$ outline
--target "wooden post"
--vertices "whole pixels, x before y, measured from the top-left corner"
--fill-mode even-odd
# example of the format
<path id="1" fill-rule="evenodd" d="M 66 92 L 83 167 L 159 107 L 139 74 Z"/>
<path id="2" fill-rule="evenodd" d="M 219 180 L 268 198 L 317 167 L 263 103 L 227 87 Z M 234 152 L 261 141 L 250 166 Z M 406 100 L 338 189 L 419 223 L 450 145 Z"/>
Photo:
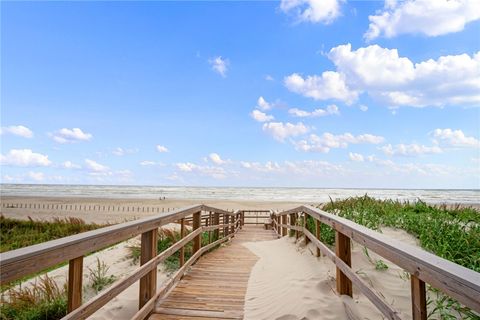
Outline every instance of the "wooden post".
<path id="1" fill-rule="evenodd" d="M 351 253 L 350 238 L 339 232 L 335 230 L 336 234 L 336 256 L 340 259 L 344 261 L 351 268 Z M 336 282 L 337 292 L 341 295 L 347 295 L 352 297 L 352 282 L 337 266 L 336 271 Z"/>
<path id="2" fill-rule="evenodd" d="M 224 215 L 225 223 L 225 225 L 228 225 L 230 220 L 230 216 L 228 215 Z M 229 232 L 230 228 L 227 226 L 225 226 L 224 229 L 224 234 L 225 236 L 229 234 Z"/>
<path id="3" fill-rule="evenodd" d="M 294 226 L 296 223 L 296 214 L 292 213 L 291 215 L 290 213 L 290 226 Z M 294 232 L 291 228 L 290 232 L 290 236 L 294 236 L 293 235 L 295 231 Z"/>
<path id="4" fill-rule="evenodd" d="M 201 212 L 197 212 L 193 214 L 193 231 L 201 227 Z M 201 234 L 198 234 L 193 240 L 193 254 L 200 250 L 201 246 Z"/>
<path id="5" fill-rule="evenodd" d="M 316 234 L 316 238 L 320 240 L 320 226 L 321 228 L 320 221 L 316 219 L 315 219 Z M 321 253 L 320 249 L 317 246 L 316 251 L 316 256 L 319 257 L 320 257 Z"/>
<path id="6" fill-rule="evenodd" d="M 241 213 L 241 226 L 242 228 L 245 224 L 245 213 L 243 210 Z"/>
<path id="7" fill-rule="evenodd" d="M 213 217 L 214 225 L 218 226 L 220 221 L 220 214 L 215 212 Z M 219 239 L 219 229 L 215 229 L 213 235 L 213 241 L 215 241 Z"/>
<path id="8" fill-rule="evenodd" d="M 304 212 L 303 213 L 303 226 L 306 230 L 307 226 L 307 222 L 308 214 Z M 305 233 L 303 234 L 305 239 L 305 244 L 308 244 L 309 243 L 309 239 L 306 235 Z"/>
<path id="9" fill-rule="evenodd" d="M 209 212 L 209 225 L 212 226 L 214 224 L 212 214 L 213 213 Z M 209 231 L 209 243 L 212 243 L 212 231 Z"/>
<path id="10" fill-rule="evenodd" d="M 156 256 L 157 252 L 157 237 L 158 231 L 156 227 L 155 229 L 145 232 L 141 234 L 141 249 L 140 264 L 143 265 Z M 157 269 L 155 268 L 150 272 L 140 279 L 139 300 L 139 309 L 141 309 L 150 299 L 154 297 L 156 292 L 157 278 Z"/>
<path id="11" fill-rule="evenodd" d="M 281 217 L 281 221 L 283 225 L 286 225 L 287 223 L 287 215 L 282 215 Z M 282 236 L 286 236 L 287 234 L 287 230 L 286 226 L 283 226 L 282 229 Z"/>
<path id="12" fill-rule="evenodd" d="M 299 217 L 298 213 L 294 213 L 294 225 L 298 224 L 297 223 L 297 221 Z M 297 230 L 295 230 L 295 236 L 298 241 L 299 235 L 299 231 Z"/>
<path id="13" fill-rule="evenodd" d="M 427 318 L 426 297 L 426 293 L 425 282 L 421 280 L 417 277 L 415 275 L 411 275 L 411 287 L 412 309 L 412 320 L 426 320 Z"/>
<path id="14" fill-rule="evenodd" d="M 275 214 L 277 225 L 277 233 L 280 237 L 281 235 L 281 225 L 280 227 L 281 221 L 281 217 L 276 215 Z"/>
<path id="15" fill-rule="evenodd" d="M 82 302 L 82 292 L 83 286 L 82 288 L 83 270 L 83 256 L 82 256 L 69 260 L 68 290 L 68 300 L 67 309 L 69 313 L 81 306 Z"/>
<path id="16" fill-rule="evenodd" d="M 232 222 L 231 220 L 232 226 L 230 228 L 230 233 L 235 233 L 236 226 L 237 222 L 236 222 L 238 215 L 232 215 L 231 218 Z"/>
<path id="17" fill-rule="evenodd" d="M 180 253 L 179 262 L 181 268 L 184 264 L 185 260 L 185 249 L 183 245 L 180 249 Z M 185 220 L 183 217 L 180 221 L 181 226 L 180 231 L 180 235 L 182 240 L 185 236 Z"/>

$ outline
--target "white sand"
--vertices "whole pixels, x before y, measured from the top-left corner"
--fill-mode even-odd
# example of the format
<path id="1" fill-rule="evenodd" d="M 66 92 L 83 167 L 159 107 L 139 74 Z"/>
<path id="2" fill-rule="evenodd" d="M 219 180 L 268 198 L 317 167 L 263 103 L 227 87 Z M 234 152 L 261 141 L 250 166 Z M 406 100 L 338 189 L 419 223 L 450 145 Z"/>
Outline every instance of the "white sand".
<path id="1" fill-rule="evenodd" d="M 253 242 L 243 244 L 260 258 L 252 270 L 246 295 L 245 319 L 276 319 L 283 320 L 306 319 L 382 319 L 382 315 L 366 297 L 354 288 L 353 300 L 346 296 L 339 297 L 336 293 L 335 274 L 334 264 L 326 257 L 315 257 L 316 248 L 311 244 L 306 247 L 302 238 L 296 243 L 293 237 L 284 237 L 277 240 L 261 242 Z M 384 259 L 381 259 L 390 267 L 384 271 L 377 271 L 374 264 L 364 254 L 362 245 L 354 244 L 352 252 L 352 265 L 354 270 L 378 293 L 383 295 L 387 301 L 400 313 L 400 318 L 411 319 L 410 288 L 410 280 L 405 277 L 402 269 Z M 384 228 L 383 233 L 410 244 L 417 245 L 416 239 L 403 231 Z M 370 258 L 375 261 L 381 257 L 369 251 Z"/>

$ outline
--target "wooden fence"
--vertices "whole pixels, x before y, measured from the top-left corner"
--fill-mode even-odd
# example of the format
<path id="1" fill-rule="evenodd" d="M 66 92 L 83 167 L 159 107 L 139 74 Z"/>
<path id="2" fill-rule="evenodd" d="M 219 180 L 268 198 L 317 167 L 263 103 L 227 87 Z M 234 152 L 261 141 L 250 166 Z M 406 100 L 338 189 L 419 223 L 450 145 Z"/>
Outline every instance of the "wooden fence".
<path id="1" fill-rule="evenodd" d="M 287 228 L 298 238 L 302 233 L 307 241 L 311 241 L 317 248 L 317 257 L 322 253 L 334 262 L 336 266 L 336 288 L 338 293 L 352 296 L 352 283 L 389 319 L 400 319 L 398 313 L 380 296 L 371 289 L 351 268 L 351 240 L 370 249 L 386 259 L 394 263 L 410 273 L 411 284 L 412 315 L 414 320 L 421 319 L 427 319 L 426 283 L 442 291 L 466 306 L 480 313 L 480 274 L 474 271 L 456 264 L 420 249 L 390 238 L 351 221 L 310 206 L 301 206 L 293 209 L 274 214 L 273 219 L 274 230 L 280 236 L 287 236 Z M 335 229 L 335 252 L 320 241 L 320 226 L 321 222 Z M 307 229 L 305 223 L 308 216 L 312 217 L 315 222 L 315 236 Z"/>
<path id="2" fill-rule="evenodd" d="M 4 285 L 28 275 L 36 273 L 65 261 L 69 261 L 68 284 L 68 315 L 62 319 L 85 319 L 135 282 L 140 280 L 139 297 L 139 310 L 132 319 L 144 319 L 153 310 L 156 299 L 163 295 L 179 281 L 188 267 L 192 264 L 205 252 L 234 236 L 241 226 L 241 214 L 201 205 L 196 205 L 164 214 L 156 215 L 79 234 L 19 249 L 0 254 L 0 284 Z M 124 278 L 118 280 L 111 286 L 82 305 L 82 289 L 83 257 L 87 254 L 133 237 L 141 233 L 141 248 L 140 267 L 133 273 Z M 158 228 L 171 222 L 179 222 L 181 226 L 181 239 L 166 250 L 157 255 L 157 240 Z M 180 268 L 157 292 L 156 270 L 158 265 L 180 249 Z M 193 240 L 193 254 L 185 263 L 184 254 L 184 246 Z M 201 247 L 201 237 L 203 232 L 209 232 L 209 244 Z M 192 232 L 186 235 L 186 219 L 191 220 Z M 208 219 L 202 219 L 202 212 L 206 212 Z"/>

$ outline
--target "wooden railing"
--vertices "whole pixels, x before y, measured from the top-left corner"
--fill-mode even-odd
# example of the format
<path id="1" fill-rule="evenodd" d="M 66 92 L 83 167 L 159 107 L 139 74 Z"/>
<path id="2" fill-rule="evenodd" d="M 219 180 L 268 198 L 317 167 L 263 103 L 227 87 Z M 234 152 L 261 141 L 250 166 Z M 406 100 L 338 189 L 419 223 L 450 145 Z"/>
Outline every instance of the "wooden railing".
<path id="1" fill-rule="evenodd" d="M 85 319 L 135 282 L 140 280 L 139 299 L 139 310 L 132 319 L 144 319 L 153 310 L 156 299 L 164 294 L 178 282 L 188 267 L 194 263 L 202 254 L 221 243 L 233 237 L 241 226 L 241 214 L 237 212 L 231 212 L 202 205 L 195 205 L 168 213 L 156 215 L 79 234 L 0 254 L 0 284 L 4 285 L 28 275 L 35 273 L 69 260 L 68 285 L 68 314 L 62 319 Z M 141 248 L 140 267 L 131 274 L 115 282 L 108 288 L 82 305 L 83 257 L 87 254 L 141 234 Z M 181 226 L 181 239 L 166 250 L 157 255 L 157 240 L 158 228 L 171 222 L 179 222 Z M 156 269 L 158 265 L 180 249 L 180 269 L 157 290 Z M 193 240 L 193 254 L 185 263 L 184 246 Z M 203 232 L 209 232 L 209 244 L 202 248 L 201 237 Z M 192 232 L 186 235 L 185 221 L 191 217 Z M 207 218 L 202 220 L 202 216 Z"/>
<path id="2" fill-rule="evenodd" d="M 415 247 L 393 239 L 351 221 L 310 206 L 302 206 L 289 210 L 273 214 L 273 227 L 278 236 L 286 236 L 288 228 L 298 238 L 302 232 L 306 241 L 311 241 L 317 248 L 317 257 L 322 253 L 334 262 L 336 266 L 336 286 L 338 293 L 352 296 L 352 283 L 389 319 L 400 319 L 399 315 L 384 298 L 375 293 L 352 269 L 350 240 L 352 240 L 366 247 L 410 273 L 411 286 L 412 315 L 414 320 L 427 318 L 426 288 L 425 283 L 439 289 L 462 304 L 480 313 L 480 273 L 461 266 Z M 321 222 L 335 229 L 335 252 L 320 241 L 320 226 Z M 315 236 L 305 226 L 307 216 L 312 217 L 316 224 Z M 299 216 L 303 217 L 299 220 Z"/>
<path id="3" fill-rule="evenodd" d="M 242 224 L 253 225 L 262 225 L 264 224 L 266 219 L 270 219 L 273 212 L 272 210 L 240 210 L 238 211 L 241 215 L 242 219 Z"/>

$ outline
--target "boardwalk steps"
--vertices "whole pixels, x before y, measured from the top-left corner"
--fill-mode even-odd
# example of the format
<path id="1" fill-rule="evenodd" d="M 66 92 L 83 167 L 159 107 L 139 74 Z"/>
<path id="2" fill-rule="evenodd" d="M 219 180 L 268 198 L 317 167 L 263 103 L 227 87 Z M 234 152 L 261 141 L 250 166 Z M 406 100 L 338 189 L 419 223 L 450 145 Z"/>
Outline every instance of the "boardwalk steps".
<path id="1" fill-rule="evenodd" d="M 246 291 L 251 270 L 259 258 L 240 243 L 244 242 L 272 240 L 277 239 L 277 235 L 271 230 L 265 230 L 261 227 L 246 226 L 228 243 L 222 247 L 202 257 L 183 278 L 175 288 L 165 298 L 158 300 L 153 314 L 148 318 L 152 320 L 171 319 L 243 319 L 243 314 Z"/>

